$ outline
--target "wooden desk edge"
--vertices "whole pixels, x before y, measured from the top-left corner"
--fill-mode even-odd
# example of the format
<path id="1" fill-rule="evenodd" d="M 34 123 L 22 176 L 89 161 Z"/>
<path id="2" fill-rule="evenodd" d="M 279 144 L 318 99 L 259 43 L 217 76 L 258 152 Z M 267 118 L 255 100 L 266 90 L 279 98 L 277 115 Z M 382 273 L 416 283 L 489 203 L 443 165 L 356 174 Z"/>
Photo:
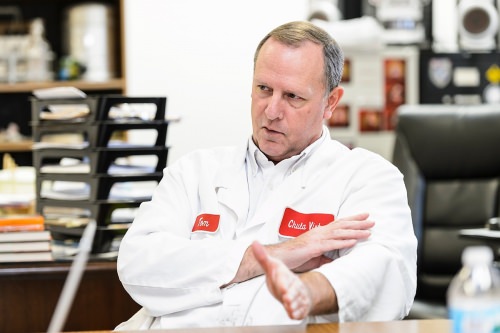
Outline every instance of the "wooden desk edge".
<path id="1" fill-rule="evenodd" d="M 208 333 L 341 333 L 357 332 L 370 333 L 399 333 L 403 332 L 422 333 L 444 333 L 451 332 L 451 321 L 447 319 L 427 319 L 425 320 L 407 320 L 380 322 L 356 322 L 340 323 L 312 324 L 305 326 L 290 326 L 286 325 L 278 326 L 256 326 L 234 327 L 223 327 L 201 328 L 177 329 L 137 331 L 120 331 L 124 333 L 144 332 L 167 333 L 187 333 L 191 332 Z M 102 331 L 85 331 L 85 333 L 110 333 L 115 331 L 100 330 Z M 84 333 L 82 332 L 65 332 L 68 333 Z"/>
<path id="2" fill-rule="evenodd" d="M 37 274 L 50 274 L 60 272 L 68 272 L 72 262 L 70 261 L 55 261 L 51 262 L 31 263 L 0 263 L 0 276 L 9 276 L 7 275 L 17 276 Z M 116 271 L 116 261 L 92 261 L 87 263 L 86 271 L 90 271 L 109 270 Z"/>

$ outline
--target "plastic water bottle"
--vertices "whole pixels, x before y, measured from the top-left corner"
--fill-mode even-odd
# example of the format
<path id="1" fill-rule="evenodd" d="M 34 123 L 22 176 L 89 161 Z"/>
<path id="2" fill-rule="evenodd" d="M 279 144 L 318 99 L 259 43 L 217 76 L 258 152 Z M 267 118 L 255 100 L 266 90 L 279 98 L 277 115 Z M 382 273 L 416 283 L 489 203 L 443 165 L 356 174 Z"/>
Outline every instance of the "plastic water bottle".
<path id="1" fill-rule="evenodd" d="M 451 283 L 448 289 L 447 297 L 449 316 L 452 321 L 453 329 L 453 333 L 496 333 L 500 332 L 500 274 L 497 268 L 493 267 L 493 252 L 489 247 L 483 246 L 472 246 L 465 249 L 462 254 L 462 262 L 463 266 Z"/>

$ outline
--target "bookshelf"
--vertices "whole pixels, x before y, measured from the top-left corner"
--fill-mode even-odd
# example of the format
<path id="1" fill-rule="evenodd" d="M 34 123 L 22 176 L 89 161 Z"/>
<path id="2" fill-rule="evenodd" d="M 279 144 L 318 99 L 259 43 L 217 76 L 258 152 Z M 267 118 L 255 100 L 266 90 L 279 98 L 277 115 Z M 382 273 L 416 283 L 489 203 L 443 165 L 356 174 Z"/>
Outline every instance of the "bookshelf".
<path id="1" fill-rule="evenodd" d="M 14 82 L 0 81 L 0 128 L 6 128 L 9 122 L 13 122 L 19 125 L 21 134 L 26 137 L 28 142 L 23 142 L 19 145 L 0 143 L 0 157 L 9 150 L 16 152 L 14 159 L 21 165 L 31 165 L 31 160 L 29 139 L 32 134 L 31 123 L 31 108 L 29 99 L 33 90 L 62 86 L 73 86 L 87 93 L 118 94 L 126 94 L 126 86 L 124 42 L 123 0 L 97 0 L 93 3 L 110 5 L 114 9 L 112 18 L 114 25 L 113 60 L 115 76 L 110 79 L 102 81 L 71 80 L 65 81 L 58 80 L 57 75 L 54 81 L 32 82 L 20 81 Z M 18 9 L 22 15 L 23 22 L 27 22 L 39 16 L 44 20 L 45 30 L 45 36 L 54 54 L 53 69 L 56 75 L 59 66 L 59 61 L 64 55 L 64 12 L 69 6 L 87 3 L 81 0 L 0 0 L 0 7 L 5 8 L 14 7 Z M 0 28 L 10 22 L 0 19 Z"/>
<path id="2" fill-rule="evenodd" d="M 125 80 L 122 78 L 116 78 L 101 82 L 93 82 L 81 80 L 61 81 L 35 82 L 4 83 L 0 83 L 0 91 L 2 94 L 15 93 L 31 93 L 33 90 L 38 89 L 66 86 L 74 87 L 84 91 L 97 92 L 104 90 L 108 90 L 125 91 Z"/>

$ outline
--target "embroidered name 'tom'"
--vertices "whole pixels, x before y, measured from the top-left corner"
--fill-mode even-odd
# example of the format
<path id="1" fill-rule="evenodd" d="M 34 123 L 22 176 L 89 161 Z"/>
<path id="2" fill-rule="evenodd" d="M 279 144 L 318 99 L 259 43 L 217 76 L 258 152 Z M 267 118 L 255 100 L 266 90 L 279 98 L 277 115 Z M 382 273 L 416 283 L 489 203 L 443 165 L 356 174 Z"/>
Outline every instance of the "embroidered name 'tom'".
<path id="1" fill-rule="evenodd" d="M 193 226 L 192 231 L 193 232 L 206 232 L 213 233 L 217 231 L 219 226 L 220 215 L 208 214 L 201 214 L 199 215 L 198 215 Z"/>

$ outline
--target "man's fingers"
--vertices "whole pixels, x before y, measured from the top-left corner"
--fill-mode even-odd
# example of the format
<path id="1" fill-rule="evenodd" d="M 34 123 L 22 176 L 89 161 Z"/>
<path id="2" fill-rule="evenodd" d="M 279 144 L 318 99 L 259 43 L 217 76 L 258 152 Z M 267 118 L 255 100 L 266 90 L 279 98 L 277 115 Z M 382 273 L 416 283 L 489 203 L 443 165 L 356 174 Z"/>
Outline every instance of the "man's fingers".
<path id="1" fill-rule="evenodd" d="M 367 238 L 371 235 L 371 231 L 369 230 L 357 230 L 341 229 L 337 229 L 335 230 L 330 230 L 326 235 L 331 239 L 341 240 L 354 239 L 363 239 Z"/>
<path id="2" fill-rule="evenodd" d="M 251 246 L 255 259 L 262 267 L 266 276 L 266 283 L 271 294 L 279 301 L 283 304 L 290 318 L 295 319 L 302 319 L 306 317 L 310 310 L 311 304 L 307 289 L 300 279 L 281 262 L 269 256 L 264 246 L 255 240 Z"/>
<path id="3" fill-rule="evenodd" d="M 290 318 L 295 319 L 301 319 L 305 318 L 308 314 L 310 310 L 311 305 L 309 296 L 306 288 L 297 276 L 296 279 L 292 282 L 287 291 L 284 295 L 282 301 L 288 314 Z"/>
<path id="4" fill-rule="evenodd" d="M 374 226 L 375 222 L 371 220 L 340 220 L 340 219 L 336 221 L 327 225 L 328 226 L 329 226 L 333 229 L 343 229 L 360 230 L 364 230 L 372 228 Z"/>
<path id="5" fill-rule="evenodd" d="M 352 221 L 360 221 L 365 220 L 369 217 L 369 213 L 362 213 L 358 214 L 341 218 L 340 218 L 336 221 L 345 221 L 343 220 Z"/>

